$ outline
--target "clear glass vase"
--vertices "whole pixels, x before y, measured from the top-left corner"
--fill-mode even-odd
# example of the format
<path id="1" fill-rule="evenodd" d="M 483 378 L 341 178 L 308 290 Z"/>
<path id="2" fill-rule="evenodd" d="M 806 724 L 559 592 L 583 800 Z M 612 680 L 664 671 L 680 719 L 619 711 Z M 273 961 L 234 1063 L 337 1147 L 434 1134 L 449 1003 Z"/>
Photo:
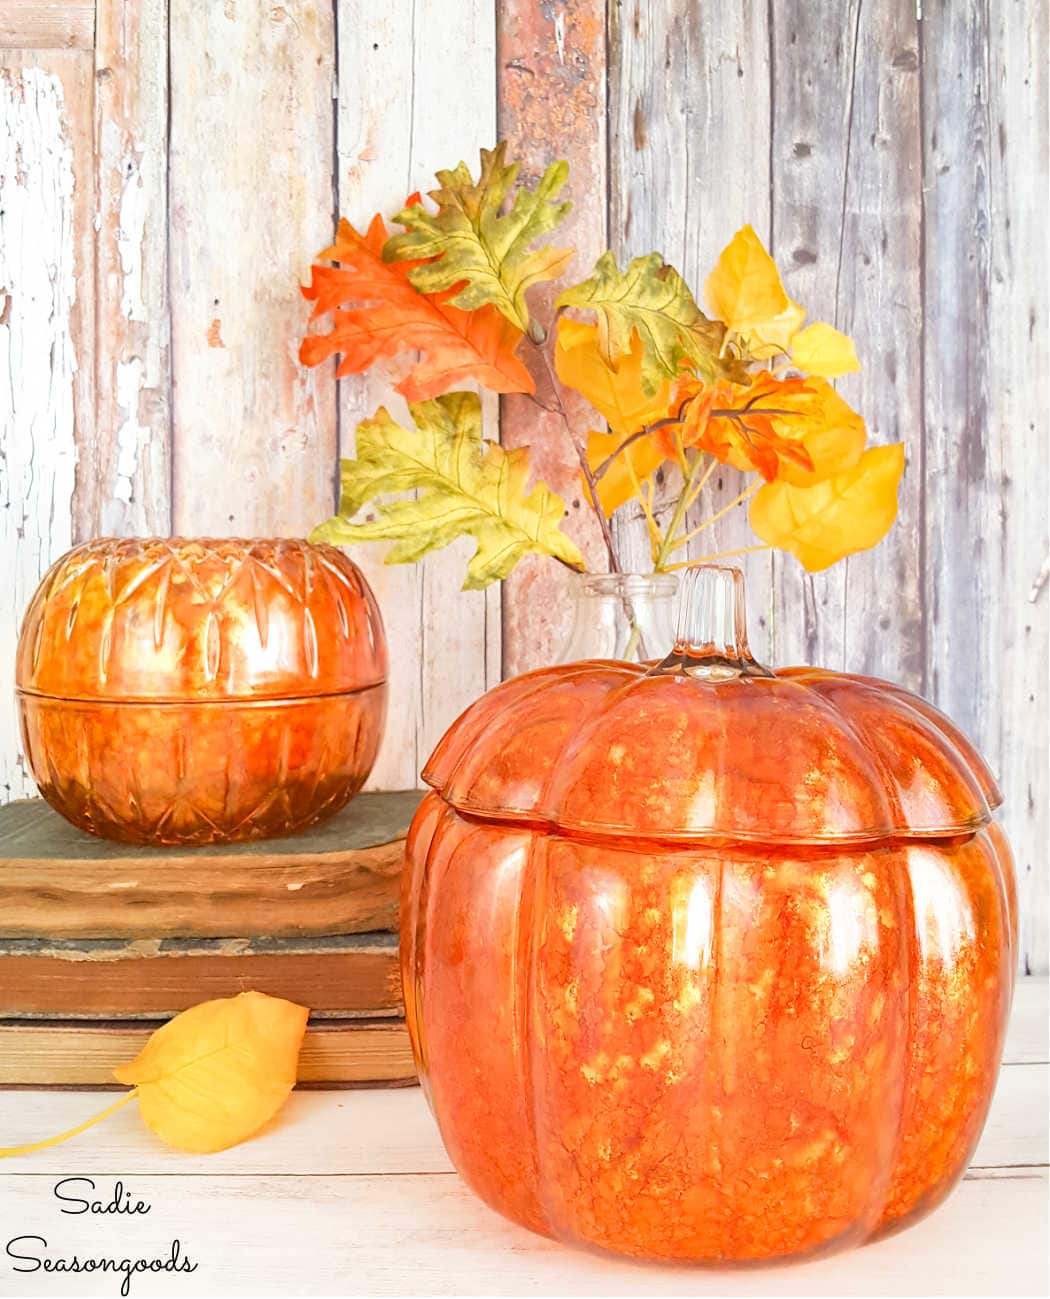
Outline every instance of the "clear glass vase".
<path id="1" fill-rule="evenodd" d="M 573 576 L 574 621 L 558 661 L 563 663 L 587 659 L 600 659 L 639 662 L 662 658 L 674 642 L 675 614 L 678 580 L 674 574 L 582 574 Z"/>

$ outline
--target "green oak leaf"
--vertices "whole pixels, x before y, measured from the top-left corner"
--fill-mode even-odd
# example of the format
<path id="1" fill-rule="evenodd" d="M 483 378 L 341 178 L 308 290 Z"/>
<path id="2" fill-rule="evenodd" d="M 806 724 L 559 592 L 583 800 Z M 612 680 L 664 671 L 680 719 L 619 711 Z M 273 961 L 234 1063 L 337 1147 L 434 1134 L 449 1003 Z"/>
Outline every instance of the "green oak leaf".
<path id="1" fill-rule="evenodd" d="M 436 173 L 440 187 L 429 194 L 439 207 L 435 214 L 418 204 L 407 206 L 394 218 L 406 231 L 391 237 L 383 248 L 384 261 L 421 260 L 425 263 L 412 269 L 408 279 L 419 291 L 429 295 L 463 285 L 450 302 L 463 310 L 474 310 L 491 302 L 517 327 L 526 332 L 530 322 L 524 294 L 531 285 L 560 276 L 573 255 L 573 250 L 546 245 L 533 249 L 534 242 L 560 224 L 572 204 L 555 201 L 569 175 L 567 161 L 551 163 L 534 190 L 513 186 L 520 166 L 505 163 L 505 141 L 494 150 L 481 150 L 481 173 L 476 183 L 465 163 Z"/>
<path id="2" fill-rule="evenodd" d="M 657 253 L 636 258 L 621 272 L 611 251 L 601 255 L 590 278 L 561 292 L 556 306 L 593 310 L 597 317 L 599 345 L 604 358 L 613 364 L 630 352 L 632 332 L 636 331 L 643 347 L 642 382 L 644 392 L 651 395 L 665 379 L 677 377 L 685 363 L 709 383 L 728 375 L 734 362 L 720 359 L 725 327 L 702 314 L 682 276 Z"/>
<path id="3" fill-rule="evenodd" d="M 565 511 L 563 501 L 541 481 L 528 490 L 530 470 L 527 447 L 508 449 L 482 439 L 480 399 L 474 392 L 455 392 L 409 406 L 413 425 L 404 428 L 383 408 L 357 426 L 356 458 L 341 462 L 342 495 L 338 515 L 315 529 L 311 539 L 341 544 L 373 540 L 393 541 L 386 563 L 410 563 L 466 534 L 475 540 L 478 546 L 468 565 L 464 589 L 479 589 L 507 576 L 527 553 L 546 554 L 579 571 L 585 566 L 578 548 L 558 527 Z M 351 521 L 362 507 L 380 495 L 416 492 L 414 498 L 375 503 L 376 517 L 367 523 Z"/>

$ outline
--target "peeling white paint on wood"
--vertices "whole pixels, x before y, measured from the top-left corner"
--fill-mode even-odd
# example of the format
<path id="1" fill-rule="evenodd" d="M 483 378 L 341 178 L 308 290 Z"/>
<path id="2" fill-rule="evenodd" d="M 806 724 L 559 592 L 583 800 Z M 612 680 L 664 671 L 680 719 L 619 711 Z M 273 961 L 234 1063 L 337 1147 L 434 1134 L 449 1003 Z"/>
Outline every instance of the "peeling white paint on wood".
<path id="1" fill-rule="evenodd" d="M 138 474 L 140 445 L 148 443 L 151 434 L 149 428 L 138 421 L 139 396 L 142 390 L 145 366 L 138 356 L 118 364 L 116 374 L 116 405 L 127 416 L 116 431 L 116 461 L 112 492 L 115 500 L 129 506 L 134 500 L 135 482 Z"/>
<path id="2" fill-rule="evenodd" d="M 83 472 L 78 482 L 76 514 L 78 536 L 169 533 L 171 521 L 170 337 L 167 276 L 168 213 L 167 200 L 167 0 L 98 0 L 95 52 L 95 163 L 97 182 L 97 346 L 98 440 L 90 447 L 91 473 Z"/>
<path id="3" fill-rule="evenodd" d="M 5 574 L 0 602 L 0 798 L 22 797 L 36 792 L 20 751 L 13 679 L 14 654 L 21 614 L 46 568 L 72 543 L 71 510 L 77 458 L 74 421 L 74 385 L 77 362 L 70 322 L 75 299 L 74 156 L 67 123 L 65 96 L 60 76 L 30 65 L 24 55 L 0 54 L 0 241 L 0 546 Z"/>

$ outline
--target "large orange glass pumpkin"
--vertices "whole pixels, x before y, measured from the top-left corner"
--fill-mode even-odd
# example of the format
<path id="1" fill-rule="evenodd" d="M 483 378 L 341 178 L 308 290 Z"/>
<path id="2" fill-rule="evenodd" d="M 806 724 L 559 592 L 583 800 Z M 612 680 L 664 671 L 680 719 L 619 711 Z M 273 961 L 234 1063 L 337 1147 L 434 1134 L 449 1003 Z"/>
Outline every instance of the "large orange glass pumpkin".
<path id="1" fill-rule="evenodd" d="M 1000 797 L 981 759 L 948 720 L 917 697 L 883 682 L 804 667 L 772 673 L 751 660 L 743 630 L 739 573 L 702 569 L 692 590 L 691 633 L 656 667 L 589 661 L 533 672 L 495 687 L 452 725 L 423 774 L 432 787 L 411 828 L 402 909 L 402 960 L 407 1013 L 420 1074 L 452 1160 L 473 1189 L 494 1208 L 539 1233 L 644 1258 L 723 1262 L 781 1258 L 863 1242 L 929 1211 L 964 1171 L 979 1135 L 995 1084 L 1014 972 L 1015 897 L 1009 847 L 990 814 Z"/>
<path id="2" fill-rule="evenodd" d="M 340 809 L 363 784 L 375 759 L 385 716 L 387 660 L 383 627 L 372 593 L 357 567 L 337 549 L 294 540 L 102 539 L 78 547 L 59 560 L 44 578 L 25 614 L 17 655 L 16 674 L 26 758 L 43 795 L 58 811 L 84 830 L 114 839 L 143 843 L 188 844 L 261 837 L 298 830 Z"/>

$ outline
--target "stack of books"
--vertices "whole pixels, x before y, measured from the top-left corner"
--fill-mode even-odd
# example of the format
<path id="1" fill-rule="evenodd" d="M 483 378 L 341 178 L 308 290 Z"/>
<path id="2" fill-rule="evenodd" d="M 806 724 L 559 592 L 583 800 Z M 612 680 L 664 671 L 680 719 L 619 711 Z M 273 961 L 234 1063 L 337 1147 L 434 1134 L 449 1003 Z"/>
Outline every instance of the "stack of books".
<path id="1" fill-rule="evenodd" d="M 341 814 L 302 834 L 288 838 L 196 848 L 144 848 L 108 842 L 79 832 L 39 799 L 0 807 L 0 1085 L 102 1085 L 113 1083 L 112 1069 L 135 1056 L 150 1033 L 166 1019 L 199 1002 L 252 989 L 307 1005 L 312 1013 L 300 1059 L 300 1083 L 397 1085 L 414 1081 L 414 1068 L 404 1020 L 397 952 L 397 904 L 405 835 L 421 794 L 409 792 L 359 794 Z"/>

